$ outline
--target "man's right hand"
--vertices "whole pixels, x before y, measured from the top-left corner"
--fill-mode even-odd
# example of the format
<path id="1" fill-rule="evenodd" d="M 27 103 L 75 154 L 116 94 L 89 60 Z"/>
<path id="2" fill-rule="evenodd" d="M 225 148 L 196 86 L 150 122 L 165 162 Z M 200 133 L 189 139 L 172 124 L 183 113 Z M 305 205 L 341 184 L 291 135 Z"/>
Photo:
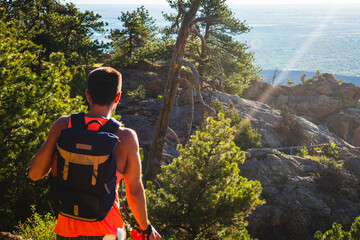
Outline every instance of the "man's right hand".
<path id="1" fill-rule="evenodd" d="M 151 240 L 157 240 L 161 239 L 161 237 L 159 233 L 158 233 L 154 227 L 152 227 L 152 232 L 149 238 Z"/>

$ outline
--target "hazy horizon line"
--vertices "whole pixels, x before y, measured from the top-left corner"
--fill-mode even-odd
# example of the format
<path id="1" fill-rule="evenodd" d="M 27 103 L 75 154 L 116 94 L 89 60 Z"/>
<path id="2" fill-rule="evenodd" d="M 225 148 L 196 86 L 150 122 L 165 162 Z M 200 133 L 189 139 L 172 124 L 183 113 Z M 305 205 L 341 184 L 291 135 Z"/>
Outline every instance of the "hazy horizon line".
<path id="1" fill-rule="evenodd" d="M 326 6 L 333 5 L 355 5 L 360 6 L 360 4 L 356 3 L 315 3 L 317 2 L 311 3 L 294 3 L 289 2 L 291 3 L 229 3 L 226 5 L 328 5 Z M 76 5 L 121 5 L 168 5 L 170 4 L 162 3 L 154 3 L 156 4 L 148 3 L 102 3 L 98 2 L 100 3 L 73 3 Z"/>

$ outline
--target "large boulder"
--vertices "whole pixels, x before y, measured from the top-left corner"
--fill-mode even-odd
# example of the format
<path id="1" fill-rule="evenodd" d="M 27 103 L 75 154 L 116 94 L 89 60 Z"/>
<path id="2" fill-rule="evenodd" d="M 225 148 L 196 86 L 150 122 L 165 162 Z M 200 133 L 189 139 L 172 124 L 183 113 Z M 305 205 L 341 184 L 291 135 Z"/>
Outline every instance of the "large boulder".
<path id="1" fill-rule="evenodd" d="M 355 146 L 360 147 L 360 108 L 349 108 L 334 114 L 330 116 L 326 119 L 326 125 L 328 126 L 329 130 L 333 132 L 338 136 Z"/>
<path id="2" fill-rule="evenodd" d="M 330 228 L 333 222 L 341 223 L 346 230 L 360 214 L 360 202 L 359 171 L 352 167 L 360 165 L 360 154 L 359 149 L 342 148 L 341 153 L 341 160 L 345 162 L 343 167 L 338 168 L 329 164 L 325 164 L 305 158 L 285 154 L 274 149 L 251 149 L 246 152 L 247 158 L 244 164 L 240 166 L 241 174 L 251 180 L 259 180 L 263 188 L 262 196 L 267 203 L 259 207 L 248 217 L 249 224 L 248 229 L 252 237 L 269 240 L 285 240 L 289 239 L 296 240 L 302 240 L 313 239 L 314 233 L 318 230 L 324 231 Z"/>
<path id="3" fill-rule="evenodd" d="M 343 164 L 343 168 L 334 168 L 309 159 L 285 154 L 276 149 L 282 147 L 280 134 L 277 127 L 283 118 L 283 113 L 289 109 L 288 104 L 297 101 L 296 109 L 311 109 L 300 105 L 304 94 L 309 98 L 313 97 L 312 101 L 318 101 L 325 106 L 336 102 L 325 103 L 336 99 L 331 96 L 321 94 L 330 91 L 313 87 L 314 97 L 305 92 L 306 87 L 302 86 L 296 88 L 296 94 L 286 95 L 292 88 L 286 87 L 274 88 L 263 83 L 257 83 L 261 87 L 252 90 L 264 101 L 260 102 L 222 93 L 212 93 L 212 100 L 217 99 L 226 107 L 231 101 L 241 116 L 249 120 L 254 128 L 260 133 L 263 146 L 268 148 L 256 149 L 251 149 L 246 152 L 247 159 L 244 164 L 240 166 L 242 175 L 252 180 L 259 180 L 263 188 L 262 196 L 267 203 L 257 208 L 247 219 L 249 223 L 248 229 L 253 237 L 266 240 L 299 239 L 303 240 L 312 239 L 316 230 L 328 230 L 333 222 L 342 223 L 345 229 L 349 227 L 355 218 L 360 215 L 360 192 L 358 182 L 360 178 L 360 149 L 352 147 L 345 141 L 328 130 L 326 124 L 314 124 L 309 117 L 290 115 L 298 122 L 310 144 L 321 144 L 333 141 L 339 146 L 343 146 L 340 159 Z M 124 98 L 116 113 L 121 115 L 126 127 L 133 128 L 138 134 L 141 147 L 146 150 L 151 144 L 160 110 L 162 99 L 153 99 L 140 101 L 136 103 L 127 103 Z M 190 106 L 185 93 L 176 98 L 170 121 L 170 126 L 181 139 L 185 136 L 187 121 L 190 116 Z M 346 139 L 350 131 L 359 134 L 360 129 L 356 127 L 346 131 L 346 128 L 340 127 L 340 123 L 348 119 L 355 120 L 359 110 L 355 109 L 337 113 L 341 115 L 326 119 L 327 123 L 334 132 Z M 201 118 L 201 105 L 195 101 L 195 112 L 192 130 L 196 130 Z M 166 152 L 176 157 L 175 145 L 169 133 L 166 143 Z M 210 94 L 204 94 L 205 102 L 209 102 Z M 340 118 L 351 113 L 354 117 Z M 136 81 L 136 78 L 127 77 L 126 80 Z M 275 105 L 283 105 L 286 107 L 277 109 Z M 332 94 L 336 92 L 336 88 L 331 88 Z M 347 126 L 353 126 L 353 123 L 347 124 L 343 123 Z M 315 107 L 310 111 L 318 111 Z M 353 139 L 359 135 L 353 134 Z"/>
<path id="4" fill-rule="evenodd" d="M 138 86 L 143 85 L 145 88 L 147 92 L 149 92 L 153 91 L 158 93 L 162 93 L 164 86 L 164 81 L 165 83 L 164 77 L 155 72 L 140 69 L 126 69 L 122 71 L 123 83 L 123 88 L 125 92 L 133 90 L 137 88 Z"/>

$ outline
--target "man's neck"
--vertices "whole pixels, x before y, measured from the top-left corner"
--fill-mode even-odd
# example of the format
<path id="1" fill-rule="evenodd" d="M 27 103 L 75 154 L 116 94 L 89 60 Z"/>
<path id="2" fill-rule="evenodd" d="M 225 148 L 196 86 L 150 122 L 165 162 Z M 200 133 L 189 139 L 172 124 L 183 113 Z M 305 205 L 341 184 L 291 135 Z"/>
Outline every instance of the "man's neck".
<path id="1" fill-rule="evenodd" d="M 89 117 L 100 117 L 108 119 L 111 118 L 112 114 L 112 107 L 110 106 L 102 106 L 95 104 L 90 106 L 90 110 L 86 115 Z"/>

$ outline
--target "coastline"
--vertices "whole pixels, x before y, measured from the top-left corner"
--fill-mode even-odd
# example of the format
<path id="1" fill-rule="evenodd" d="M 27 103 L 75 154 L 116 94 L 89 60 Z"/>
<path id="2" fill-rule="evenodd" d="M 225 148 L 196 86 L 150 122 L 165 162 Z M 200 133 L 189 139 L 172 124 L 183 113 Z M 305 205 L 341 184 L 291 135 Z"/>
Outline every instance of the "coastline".
<path id="1" fill-rule="evenodd" d="M 277 80 L 276 81 L 278 84 L 287 85 L 287 79 L 290 78 L 294 84 L 298 84 L 301 83 L 301 76 L 306 73 L 306 79 L 310 78 L 316 75 L 316 72 L 309 71 L 291 70 L 282 70 L 282 71 Z M 336 79 L 344 79 L 344 82 L 348 83 L 352 83 L 356 86 L 360 86 L 360 77 L 354 76 L 339 75 L 334 73 L 329 73 L 334 75 Z M 267 82 L 271 82 L 272 78 L 274 75 L 275 70 L 264 70 L 259 73 L 260 75 L 265 77 L 264 81 Z M 322 74 L 327 72 L 320 72 Z"/>

